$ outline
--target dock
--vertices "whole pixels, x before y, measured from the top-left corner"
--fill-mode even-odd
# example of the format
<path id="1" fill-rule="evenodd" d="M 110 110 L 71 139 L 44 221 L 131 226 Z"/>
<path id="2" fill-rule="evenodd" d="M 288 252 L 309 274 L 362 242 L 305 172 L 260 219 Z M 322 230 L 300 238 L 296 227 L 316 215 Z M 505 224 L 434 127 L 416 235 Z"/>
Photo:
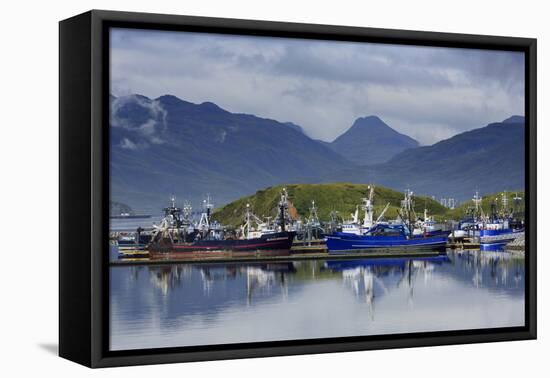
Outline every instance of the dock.
<path id="1" fill-rule="evenodd" d="M 476 249 L 480 249 L 480 244 L 478 240 L 474 240 L 473 238 L 467 238 L 462 241 L 455 241 L 453 242 L 451 241 L 447 243 L 447 248 L 454 249 L 469 249 L 467 250 Z"/>
<path id="2" fill-rule="evenodd" d="M 521 235 L 516 239 L 508 244 L 506 245 L 507 250 L 518 252 L 524 252 L 525 250 L 525 235 Z"/>
<path id="3" fill-rule="evenodd" d="M 316 239 L 309 241 L 302 241 L 294 242 L 291 248 L 291 254 L 308 253 L 328 253 L 328 252 L 324 239 Z"/>
<path id="4" fill-rule="evenodd" d="M 143 249 L 133 249 L 126 248 L 118 252 L 121 258 L 110 262 L 110 266 L 141 265 L 176 264 L 197 263 L 221 263 L 236 262 L 240 263 L 253 262 L 272 262 L 310 260 L 318 260 L 329 259 L 334 260 L 380 258 L 401 257 L 433 257 L 441 254 L 441 252 L 435 251 L 424 251 L 420 250 L 412 251 L 406 249 L 400 250 L 391 249 L 352 253 L 343 255 L 333 255 L 329 254 L 326 246 L 322 240 L 314 240 L 310 241 L 300 241 L 294 243 L 288 255 L 270 256 L 264 256 L 260 255 L 252 256 L 241 256 L 237 257 L 227 256 L 220 257 L 200 256 L 192 256 L 188 258 L 174 259 L 149 259 L 149 254 L 147 250 Z M 464 240 L 451 242 L 447 244 L 446 248 L 453 249 L 475 250 L 480 248 L 480 242 L 473 238 L 465 238 Z"/>
<path id="5" fill-rule="evenodd" d="M 151 260 L 147 258 L 127 258 L 111 261 L 108 265 L 113 266 L 146 265 L 186 264 L 209 263 L 235 263 L 258 262 L 283 262 L 313 260 L 342 260 L 399 257 L 434 257 L 443 254 L 438 251 L 410 251 L 404 250 L 400 251 L 392 250 L 381 250 L 375 252 L 359 253 L 340 255 L 330 255 L 326 252 L 292 253 L 290 255 L 270 256 L 223 257 L 216 257 L 198 256 L 182 259 L 157 259 Z"/>

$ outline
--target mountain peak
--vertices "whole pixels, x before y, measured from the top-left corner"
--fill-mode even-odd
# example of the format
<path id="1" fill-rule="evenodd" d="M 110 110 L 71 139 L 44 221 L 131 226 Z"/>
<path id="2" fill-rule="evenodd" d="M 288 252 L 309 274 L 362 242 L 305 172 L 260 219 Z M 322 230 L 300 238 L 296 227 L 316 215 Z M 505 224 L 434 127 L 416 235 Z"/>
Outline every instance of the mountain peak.
<path id="1" fill-rule="evenodd" d="M 303 128 L 300 126 L 292 122 L 284 122 L 283 124 L 290 127 L 291 128 L 303 134 L 305 134 Z"/>
<path id="2" fill-rule="evenodd" d="M 188 102 L 181 99 L 173 95 L 162 95 L 155 100 L 158 101 L 164 104 L 171 105 L 178 105 L 184 103 L 184 104 L 188 104 Z"/>
<path id="3" fill-rule="evenodd" d="M 128 94 L 130 95 L 121 96 L 117 98 L 114 95 L 113 97 L 114 99 L 118 99 L 137 100 L 142 100 L 148 102 L 152 100 L 146 96 L 139 94 Z"/>
<path id="4" fill-rule="evenodd" d="M 393 129 L 377 116 L 372 115 L 358 118 L 348 130 L 333 141 L 330 145 L 332 149 L 353 162 L 364 165 L 381 163 L 387 161 L 396 154 L 410 148 L 418 147 L 418 142 L 412 138 L 400 133 Z"/>
<path id="5" fill-rule="evenodd" d="M 518 115 L 514 115 L 502 121 L 502 123 L 525 123 L 525 117 L 523 116 Z"/>
<path id="6" fill-rule="evenodd" d="M 353 127 L 357 126 L 364 127 L 364 126 L 371 127 L 384 126 L 389 128 L 389 126 L 385 123 L 378 116 L 372 115 L 368 115 L 370 116 L 361 117 L 357 118 L 352 126 Z"/>
<path id="7" fill-rule="evenodd" d="M 216 104 L 212 102 L 207 102 L 204 102 L 199 105 L 203 110 L 211 112 L 219 112 L 228 113 L 228 112 L 220 107 Z"/>

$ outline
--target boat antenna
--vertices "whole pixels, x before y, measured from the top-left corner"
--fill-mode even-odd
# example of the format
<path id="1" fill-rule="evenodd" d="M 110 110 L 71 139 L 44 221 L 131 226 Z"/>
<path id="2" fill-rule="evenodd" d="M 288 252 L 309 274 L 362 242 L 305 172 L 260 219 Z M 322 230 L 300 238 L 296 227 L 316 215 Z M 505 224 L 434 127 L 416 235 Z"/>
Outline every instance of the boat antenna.
<path id="1" fill-rule="evenodd" d="M 310 213 L 309 215 L 308 222 L 310 225 L 319 223 L 319 220 L 316 206 L 315 205 L 315 200 L 312 200 L 311 203 Z"/>
<path id="2" fill-rule="evenodd" d="M 374 208 L 373 204 L 374 190 L 374 185 L 368 185 L 367 189 L 368 191 L 368 196 L 365 198 L 363 198 L 363 208 L 365 215 L 363 223 L 363 227 L 367 229 L 371 228 L 373 225 L 373 212 Z"/>
<path id="3" fill-rule="evenodd" d="M 172 194 L 171 199 L 172 207 L 175 208 L 176 206 L 175 202 L 176 200 L 175 196 L 173 195 Z"/>
<path id="4" fill-rule="evenodd" d="M 210 195 L 208 194 L 206 199 L 203 200 L 203 212 L 200 219 L 199 224 L 198 226 L 201 231 L 206 232 L 210 230 L 210 216 L 211 210 L 213 207 L 212 203 L 210 201 Z"/>
<path id="5" fill-rule="evenodd" d="M 285 210 L 288 205 L 287 204 L 287 195 L 286 188 L 283 188 L 281 194 L 280 200 L 279 202 L 280 220 L 281 232 L 285 232 Z"/>
<path id="6" fill-rule="evenodd" d="M 207 194 L 207 197 L 205 201 L 205 206 L 208 219 L 210 222 L 211 209 L 213 208 L 213 204 L 211 203 L 211 199 L 210 194 Z"/>
<path id="7" fill-rule="evenodd" d="M 250 237 L 250 205 L 248 202 L 246 205 L 246 238 L 249 239 Z"/>

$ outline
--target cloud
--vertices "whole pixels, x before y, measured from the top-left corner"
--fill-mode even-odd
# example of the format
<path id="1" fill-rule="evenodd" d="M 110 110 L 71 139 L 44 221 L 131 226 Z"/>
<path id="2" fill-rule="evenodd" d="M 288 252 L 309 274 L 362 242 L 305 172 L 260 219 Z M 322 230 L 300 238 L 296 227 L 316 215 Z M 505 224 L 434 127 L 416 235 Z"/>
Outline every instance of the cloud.
<path id="1" fill-rule="evenodd" d="M 138 149 L 138 145 L 137 145 L 133 142 L 127 138 L 123 138 L 120 144 L 120 147 L 124 149 L 134 150 Z"/>
<path id="2" fill-rule="evenodd" d="M 513 114 L 524 115 L 524 55 L 517 52 L 328 41 L 157 31 L 114 29 L 111 33 L 111 89 L 115 95 L 141 93 L 151 98 L 171 94 L 195 103 L 211 101 L 232 112 L 249 113 L 285 122 L 290 121 L 301 126 L 310 137 L 331 141 L 350 127 L 356 118 L 372 114 L 378 115 L 398 131 L 412 136 L 424 144 L 430 144 L 452 135 L 504 119 Z"/>
<path id="3" fill-rule="evenodd" d="M 144 148 L 151 144 L 161 144 L 165 142 L 163 135 L 166 130 L 166 122 L 167 112 L 158 101 L 153 100 L 137 95 L 129 95 L 131 96 L 117 97 L 111 101 L 111 108 L 110 123 L 112 127 L 121 128 L 131 133 L 138 142 L 134 142 L 128 138 L 123 138 L 120 145 L 122 148 L 134 150 L 140 148 Z"/>

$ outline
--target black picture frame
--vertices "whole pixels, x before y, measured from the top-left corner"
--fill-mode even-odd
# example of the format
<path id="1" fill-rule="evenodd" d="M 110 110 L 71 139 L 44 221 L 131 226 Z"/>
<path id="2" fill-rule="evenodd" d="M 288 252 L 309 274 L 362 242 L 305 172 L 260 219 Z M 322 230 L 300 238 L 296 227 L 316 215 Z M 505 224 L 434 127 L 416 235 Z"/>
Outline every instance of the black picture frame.
<path id="1" fill-rule="evenodd" d="M 106 11 L 93 10 L 60 22 L 59 27 L 59 136 L 60 202 L 59 247 L 59 355 L 89 367 L 100 367 L 304 354 L 471 343 L 534 339 L 537 333 L 536 300 L 536 66 L 536 39 L 320 25 Z M 526 248 L 525 327 L 337 338 L 155 349 L 114 352 L 108 350 L 108 255 L 105 251 L 108 231 L 109 165 L 108 130 L 109 120 L 108 31 L 110 27 L 213 32 L 219 33 L 331 40 L 520 51 L 525 53 L 526 167 Z"/>

